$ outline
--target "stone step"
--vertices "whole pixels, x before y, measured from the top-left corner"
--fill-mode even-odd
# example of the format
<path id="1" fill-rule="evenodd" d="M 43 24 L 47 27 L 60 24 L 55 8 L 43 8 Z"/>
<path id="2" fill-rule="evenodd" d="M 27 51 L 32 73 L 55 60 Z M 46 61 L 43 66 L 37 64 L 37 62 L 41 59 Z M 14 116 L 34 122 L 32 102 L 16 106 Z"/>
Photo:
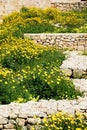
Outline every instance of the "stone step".
<path id="1" fill-rule="evenodd" d="M 65 74 L 72 78 L 83 78 L 81 77 L 85 78 L 83 77 L 87 78 L 87 56 L 79 54 L 80 53 L 76 51 L 72 51 L 65 54 L 68 54 L 66 56 L 66 60 L 63 61 L 63 63 L 60 68 L 65 71 Z"/>

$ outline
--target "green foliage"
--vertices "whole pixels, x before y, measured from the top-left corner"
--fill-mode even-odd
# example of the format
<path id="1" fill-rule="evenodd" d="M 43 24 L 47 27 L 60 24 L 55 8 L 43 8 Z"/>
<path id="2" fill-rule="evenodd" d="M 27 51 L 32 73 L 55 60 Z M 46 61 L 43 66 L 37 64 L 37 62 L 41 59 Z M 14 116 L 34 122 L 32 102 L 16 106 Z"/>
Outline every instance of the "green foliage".
<path id="1" fill-rule="evenodd" d="M 54 33 L 73 32 L 87 32 L 87 10 L 79 11 L 62 12 L 54 8 L 41 9 L 39 8 L 28 8 L 24 7 L 19 11 L 21 12 L 15 12 L 5 17 L 4 16 L 3 22 L 4 23 L 0 24 L 0 43 L 2 43 L 3 39 L 7 38 L 8 34 L 9 35 L 17 37 L 23 37 L 23 34 L 26 33 L 47 33 L 49 32 Z M 59 27 L 55 26 L 55 24 L 59 24 Z"/>
<path id="2" fill-rule="evenodd" d="M 35 7 L 30 8 L 22 7 L 20 11 L 20 15 L 24 18 L 28 18 L 41 17 L 43 16 L 43 10 L 39 8 L 33 8 Z"/>
<path id="3" fill-rule="evenodd" d="M 25 102 L 32 99 L 35 100 L 42 99 L 40 98 L 47 99 L 51 99 L 49 98 L 58 99 L 70 99 L 77 98 L 77 96 L 82 94 L 77 90 L 75 90 L 73 83 L 65 75 L 61 70 L 60 72 L 60 66 L 65 58 L 63 51 L 55 49 L 56 48 L 50 47 L 45 47 L 41 45 L 36 44 L 31 41 L 27 39 L 23 39 L 23 34 L 26 33 L 35 33 L 62 32 L 85 32 L 87 31 L 86 27 L 87 15 L 86 11 L 76 12 L 62 12 L 53 8 L 45 9 L 44 10 L 36 8 L 28 8 L 24 7 L 19 11 L 21 12 L 15 12 L 5 17 L 2 24 L 0 24 L 0 44 L 1 42 L 0 49 L 0 103 L 5 104 L 5 103 L 9 103 L 13 101 L 21 102 Z M 56 23 L 60 24 L 59 28 L 55 26 Z"/>
<path id="4" fill-rule="evenodd" d="M 41 130 L 86 130 L 87 128 L 87 117 L 84 115 L 80 113 L 76 113 L 75 116 L 69 115 L 66 113 L 60 112 L 51 116 L 50 114 L 48 118 L 44 118 L 43 120 L 44 124 L 45 127 Z M 33 130 L 35 130 L 34 127 Z"/>
<path id="5" fill-rule="evenodd" d="M 42 33 L 47 32 L 45 33 L 50 32 L 51 32 L 55 29 L 53 25 L 50 24 L 48 20 L 45 20 L 38 17 L 33 17 L 35 18 L 29 18 L 25 20 L 26 27 L 24 28 L 25 30 L 25 32 L 30 33 Z"/>
<path id="6" fill-rule="evenodd" d="M 85 51 L 87 50 L 83 51 L 83 55 L 87 55 L 87 51 Z"/>
<path id="7" fill-rule="evenodd" d="M 44 10 L 44 16 L 42 16 L 46 19 L 53 20 L 54 21 L 60 17 L 62 12 L 57 9 L 53 8 L 48 8 Z"/>
<path id="8" fill-rule="evenodd" d="M 32 99 L 34 100 L 37 99 L 51 99 L 49 98 L 56 99 L 71 99 L 75 98 L 79 95 L 81 95 L 81 94 L 77 89 L 76 91 L 72 82 L 71 82 L 69 78 L 66 77 L 62 71 L 60 71 L 60 66 L 65 58 L 63 52 L 52 47 L 47 47 L 37 44 L 36 44 L 31 41 L 27 39 L 23 40 L 25 39 L 19 38 L 9 37 L 1 44 L 0 49 L 0 102 L 4 104 L 7 103 L 9 103 L 13 101 L 20 102 L 25 102 Z"/>

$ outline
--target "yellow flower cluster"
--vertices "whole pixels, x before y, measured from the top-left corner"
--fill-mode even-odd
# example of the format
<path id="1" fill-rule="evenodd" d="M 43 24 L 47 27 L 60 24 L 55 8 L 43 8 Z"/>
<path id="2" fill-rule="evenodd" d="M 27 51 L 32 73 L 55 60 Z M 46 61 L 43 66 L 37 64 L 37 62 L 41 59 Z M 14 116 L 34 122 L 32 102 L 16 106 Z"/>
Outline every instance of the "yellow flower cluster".
<path id="1" fill-rule="evenodd" d="M 48 99 L 52 98 L 57 99 L 64 99 L 69 98 L 67 99 L 76 98 L 80 93 L 76 91 L 73 84 L 70 80 L 70 79 L 66 77 L 64 73 L 60 70 L 60 66 L 65 57 L 62 51 L 60 50 L 58 50 L 52 47 L 46 47 L 42 45 L 36 44 L 30 40 L 26 39 L 10 37 L 10 35 L 8 38 L 4 40 L 3 44 L 1 44 L 0 49 L 0 66 L 1 64 L 0 71 L 0 82 L 3 89 L 4 87 L 4 92 L 2 88 L 2 92 L 7 98 L 4 99 L 9 99 L 8 101 L 7 102 L 11 101 L 24 102 L 28 100 L 34 99 L 34 100 L 43 98 Z M 6 92 L 6 95 L 5 95 L 5 90 Z M 9 94 L 10 96 L 10 100 L 9 98 Z M 4 96 L 2 96 L 2 100 L 3 98 Z"/>
<path id="2" fill-rule="evenodd" d="M 41 45 L 36 44 L 32 41 L 27 39 L 23 39 L 23 34 L 26 33 L 32 33 L 53 32 L 72 32 L 77 29 L 78 24 L 79 22 L 81 26 L 81 30 L 83 30 L 83 25 L 84 27 L 86 32 L 87 25 L 86 23 L 87 19 L 86 15 L 87 15 L 86 11 L 78 12 L 62 12 L 58 10 L 53 8 L 43 9 L 44 10 L 37 8 L 29 8 L 23 7 L 20 12 L 15 12 L 5 17 L 2 24 L 0 24 L 0 78 L 0 92 L 2 93 L 0 96 L 1 101 L 0 102 L 5 103 L 9 103 L 12 101 L 16 101 L 20 102 L 29 100 L 33 98 L 34 99 L 44 98 L 47 99 L 51 98 L 58 99 L 64 99 L 69 98 L 67 99 L 75 98 L 79 95 L 81 96 L 80 92 L 75 90 L 74 85 L 66 75 L 61 71 L 60 70 L 60 66 L 65 57 L 63 53 L 62 54 L 63 51 L 58 50 L 52 47 L 53 48 L 45 47 Z M 56 28 L 55 23 L 59 23 L 59 27 Z"/>
<path id="3" fill-rule="evenodd" d="M 54 33 L 59 33 L 64 32 L 62 33 L 73 32 L 87 32 L 87 14 L 87 10 L 79 11 L 81 12 L 76 11 L 66 12 L 59 11 L 58 9 L 52 8 L 43 9 L 37 8 L 28 8 L 24 7 L 19 11 L 21 12 L 14 12 L 11 14 L 5 17 L 4 16 L 3 22 L 4 23 L 0 24 L 0 43 L 2 43 L 5 38 L 7 38 L 10 34 L 10 36 L 23 37 L 23 34 L 26 33 L 45 33 L 49 32 Z M 55 26 L 55 24 L 57 24 L 60 26 Z"/>
<path id="4" fill-rule="evenodd" d="M 43 120 L 45 128 L 44 126 L 44 130 L 87 130 L 87 117 L 84 115 L 80 113 L 76 114 L 75 116 L 69 115 L 68 114 L 63 112 L 59 112 L 59 113 L 52 115 L 48 116 L 48 118 L 44 118 Z"/>

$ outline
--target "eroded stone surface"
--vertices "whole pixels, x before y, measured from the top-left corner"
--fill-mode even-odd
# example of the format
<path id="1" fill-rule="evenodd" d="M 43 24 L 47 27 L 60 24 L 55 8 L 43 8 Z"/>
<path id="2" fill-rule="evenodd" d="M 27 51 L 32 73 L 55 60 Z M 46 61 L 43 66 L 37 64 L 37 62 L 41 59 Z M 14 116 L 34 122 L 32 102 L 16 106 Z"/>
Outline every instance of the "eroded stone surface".
<path id="1" fill-rule="evenodd" d="M 3 128 L 8 129 L 14 129 L 14 125 L 10 123 L 3 126 L 5 127 Z"/>
<path id="2" fill-rule="evenodd" d="M 7 118 L 1 117 L 0 118 L 0 125 L 7 124 L 8 120 Z M 4 114 L 4 111 L 3 112 Z"/>

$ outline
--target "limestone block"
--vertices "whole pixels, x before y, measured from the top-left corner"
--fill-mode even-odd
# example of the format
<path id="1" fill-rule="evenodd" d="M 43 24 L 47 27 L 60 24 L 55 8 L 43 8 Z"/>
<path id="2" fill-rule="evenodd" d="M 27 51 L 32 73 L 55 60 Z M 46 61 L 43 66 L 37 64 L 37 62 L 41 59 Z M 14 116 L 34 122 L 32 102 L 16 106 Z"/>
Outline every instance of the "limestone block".
<path id="1" fill-rule="evenodd" d="M 15 114 L 14 112 L 9 115 L 11 119 L 16 119 L 17 118 L 17 114 Z"/>
<path id="2" fill-rule="evenodd" d="M 58 38 L 54 41 L 56 42 L 60 42 L 60 39 Z"/>
<path id="3" fill-rule="evenodd" d="M 50 43 L 50 40 L 48 39 L 45 40 L 47 41 L 45 42 Z"/>
<path id="4" fill-rule="evenodd" d="M 7 124 L 8 120 L 7 118 L 1 117 L 0 118 L 0 125 L 5 124 Z"/>
<path id="5" fill-rule="evenodd" d="M 18 117 L 21 118 L 25 118 L 23 119 L 27 118 L 28 114 L 27 116 L 27 113 L 24 113 L 20 112 Z"/>
<path id="6" fill-rule="evenodd" d="M 52 38 L 54 41 L 56 39 L 56 35 L 53 35 Z"/>
<path id="7" fill-rule="evenodd" d="M 77 46 L 79 44 L 76 42 L 77 41 L 73 42 L 73 46 Z"/>
<path id="8" fill-rule="evenodd" d="M 85 34 L 84 37 L 87 38 L 87 34 Z"/>
<path id="9" fill-rule="evenodd" d="M 48 115 L 52 114 L 57 113 L 57 107 L 55 108 L 56 107 L 52 107 L 52 105 L 48 105 L 50 106 L 47 108 L 47 115 Z"/>
<path id="10" fill-rule="evenodd" d="M 16 121 L 19 126 L 24 126 L 25 124 L 25 119 L 17 118 Z"/>
<path id="11" fill-rule="evenodd" d="M 12 124 L 10 123 L 3 126 L 5 127 L 3 128 L 8 129 L 14 129 L 16 127 Z"/>
<path id="12" fill-rule="evenodd" d="M 14 120 L 10 119 L 8 122 L 8 124 L 11 124 L 16 125 L 18 123 Z"/>
<path id="13" fill-rule="evenodd" d="M 10 113 L 10 110 L 8 105 L 0 105 L 0 117 L 8 118 Z"/>
<path id="14" fill-rule="evenodd" d="M 52 45 L 56 42 L 53 40 L 51 40 L 50 43 Z"/>
<path id="15" fill-rule="evenodd" d="M 59 46 L 62 46 L 63 48 L 64 43 L 65 42 L 61 41 L 59 42 Z"/>
<path id="16" fill-rule="evenodd" d="M 40 118 L 28 118 L 27 121 L 28 123 L 33 125 L 37 124 L 41 124 L 42 122 Z"/>
<path id="17" fill-rule="evenodd" d="M 46 42 L 44 43 L 43 44 L 43 45 L 48 46 L 50 44 Z"/>
<path id="18" fill-rule="evenodd" d="M 42 34 L 40 35 L 40 39 L 46 39 L 46 35 Z"/>
<path id="19" fill-rule="evenodd" d="M 32 111 L 30 111 L 27 113 L 27 117 L 31 118 L 38 115 L 40 113 L 36 111 L 36 107 L 35 110 L 32 106 Z M 35 106 L 34 105 L 34 107 L 35 107 Z"/>
<path id="20" fill-rule="evenodd" d="M 3 127 L 3 125 L 0 125 L 0 129 L 4 128 Z"/>
<path id="21" fill-rule="evenodd" d="M 42 118 L 46 118 L 47 116 L 47 114 L 45 112 L 40 114 L 39 115 L 38 117 Z"/>
<path id="22" fill-rule="evenodd" d="M 66 113 L 70 114 L 74 115 L 75 110 L 74 109 L 74 108 L 71 104 L 69 100 L 58 100 L 60 101 L 56 101 L 58 102 L 58 106 L 57 107 L 58 111 L 68 112 Z"/>
<path id="23" fill-rule="evenodd" d="M 79 107 L 81 111 L 86 112 L 87 110 L 87 100 L 83 101 L 79 103 Z"/>
<path id="24" fill-rule="evenodd" d="M 34 36 L 35 35 L 31 36 L 31 38 L 36 40 L 43 39 L 39 36 L 41 35 L 36 35 Z"/>
<path id="25" fill-rule="evenodd" d="M 72 37 L 71 41 L 75 42 L 75 39 L 73 38 Z"/>
<path id="26" fill-rule="evenodd" d="M 64 39 L 64 41 L 69 43 L 70 42 L 72 41 L 68 38 L 66 39 Z"/>
<path id="27" fill-rule="evenodd" d="M 85 38 L 82 42 L 78 43 L 78 45 L 83 46 L 85 45 Z"/>

